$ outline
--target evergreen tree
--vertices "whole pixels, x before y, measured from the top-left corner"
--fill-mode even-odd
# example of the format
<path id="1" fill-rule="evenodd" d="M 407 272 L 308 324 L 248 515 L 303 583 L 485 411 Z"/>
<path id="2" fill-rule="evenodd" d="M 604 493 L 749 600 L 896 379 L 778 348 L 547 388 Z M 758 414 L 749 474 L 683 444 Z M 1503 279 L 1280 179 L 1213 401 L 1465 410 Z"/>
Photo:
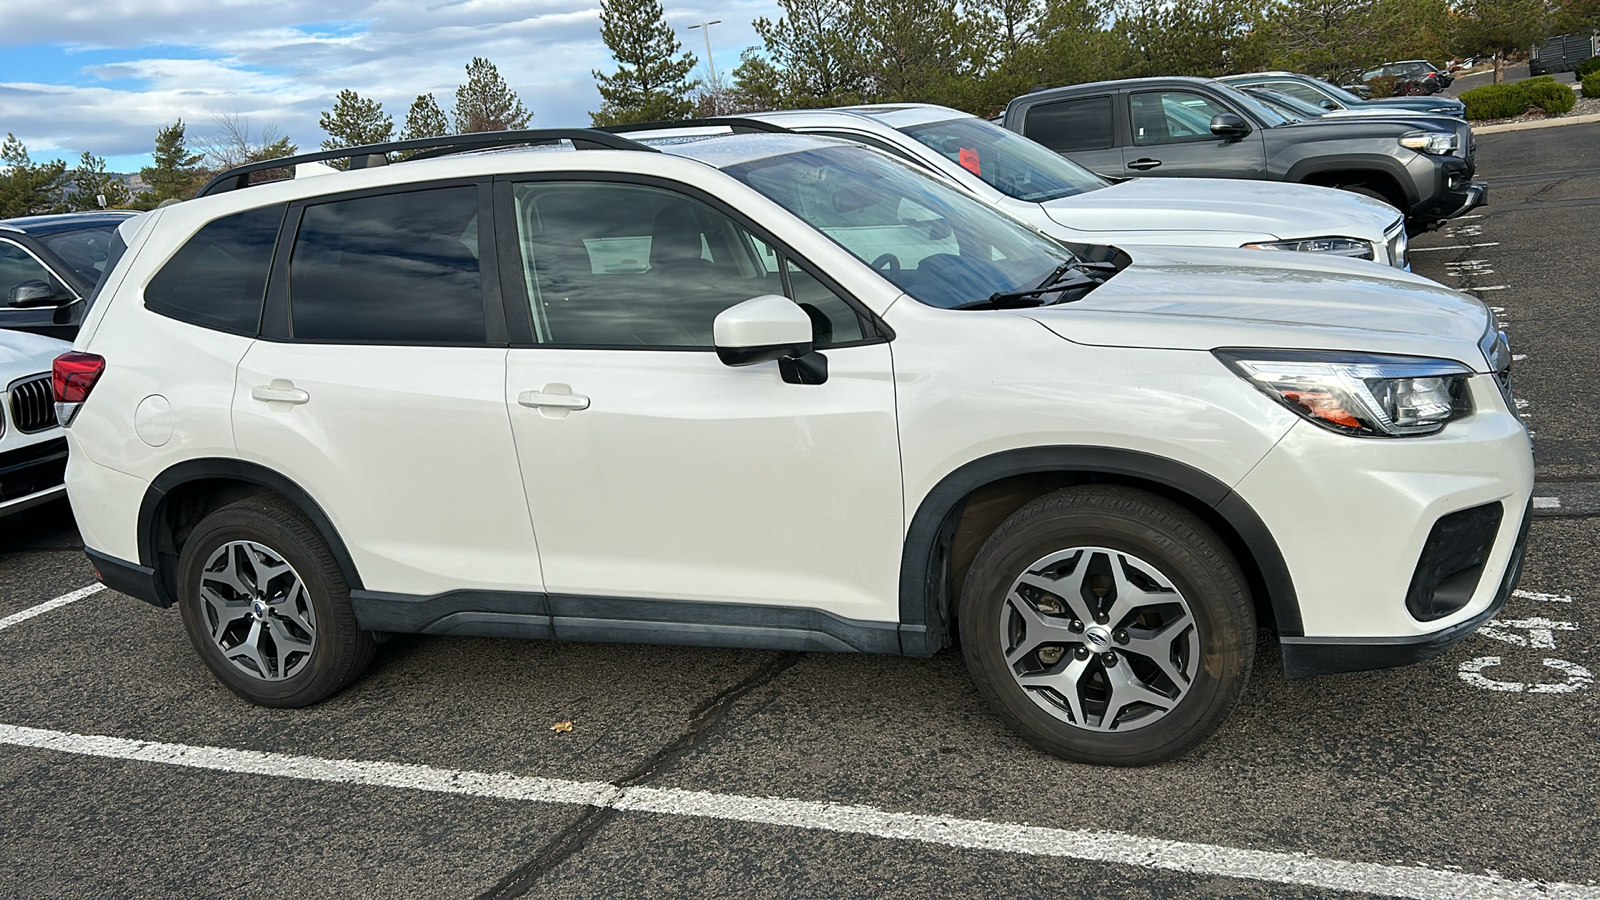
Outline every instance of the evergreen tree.
<path id="1" fill-rule="evenodd" d="M 729 112 L 735 113 L 763 111 L 781 109 L 789 105 L 782 83 L 783 73 L 753 47 L 742 52 L 740 65 L 734 69 L 731 75 L 732 84 L 729 93 Z"/>
<path id="2" fill-rule="evenodd" d="M 445 135 L 451 133 L 449 120 L 431 93 L 418 95 L 409 107 L 399 140 L 404 141 Z"/>
<path id="3" fill-rule="evenodd" d="M 697 64 L 697 58 L 684 51 L 674 31 L 664 20 L 664 11 L 659 0 L 601 0 L 601 36 L 619 66 L 611 76 L 593 70 L 603 102 L 600 111 L 590 114 L 595 126 L 638 122 L 686 119 L 694 112 L 694 104 L 689 95 L 698 83 L 688 77 Z"/>
<path id="4" fill-rule="evenodd" d="M 65 198 L 65 204 L 71 211 L 92 210 L 104 208 L 126 208 L 130 203 L 131 195 L 126 185 L 121 180 L 105 172 L 105 160 L 86 151 L 81 156 L 78 167 L 71 171 L 68 178 L 70 188 Z"/>
<path id="5" fill-rule="evenodd" d="M 185 124 L 180 118 L 174 123 L 159 130 L 155 142 L 153 165 L 141 169 L 140 177 L 147 189 L 133 200 L 139 208 L 153 208 L 162 201 L 188 199 L 199 186 L 205 171 L 198 165 L 204 154 L 188 151 Z"/>
<path id="6" fill-rule="evenodd" d="M 318 124 L 330 137 L 321 143 L 321 149 L 330 150 L 386 142 L 392 139 L 394 128 L 392 117 L 384 113 L 380 102 L 364 98 L 353 90 L 341 90 L 331 111 L 322 111 Z M 346 162 L 341 160 L 333 163 L 341 169 Z"/>
<path id="7" fill-rule="evenodd" d="M 851 33 L 850 0 L 776 0 L 783 16 L 775 21 L 764 18 L 755 19 L 753 26 L 763 42 L 766 57 L 781 74 L 785 105 L 804 107 L 818 107 L 858 102 L 863 94 L 864 73 L 855 38 Z"/>
<path id="8" fill-rule="evenodd" d="M 1541 0 L 1461 0 L 1456 9 L 1457 34 L 1456 45 L 1461 52 L 1470 55 L 1492 53 L 1494 60 L 1494 83 L 1502 83 L 1504 63 L 1507 54 L 1530 47 L 1545 37 L 1550 26 L 1549 7 Z"/>
<path id="9" fill-rule="evenodd" d="M 66 162 L 59 160 L 38 164 L 33 163 L 25 145 L 9 132 L 0 144 L 0 218 L 42 214 L 65 211 L 61 198 L 67 170 Z"/>
<path id="10" fill-rule="evenodd" d="M 955 0 L 900 0 L 886 5 L 878 0 L 851 0 L 845 33 L 860 50 L 860 58 L 868 75 L 865 86 L 868 98 L 881 102 L 928 102 L 960 106 L 972 77 L 976 74 L 985 51 L 977 22 L 962 13 Z"/>
<path id="11" fill-rule="evenodd" d="M 460 134 L 491 131 L 516 130 L 526 128 L 532 116 L 515 92 L 511 90 L 494 65 L 486 59 L 475 57 L 466 68 L 468 75 L 467 81 L 456 89 L 454 111 L 454 131 Z"/>

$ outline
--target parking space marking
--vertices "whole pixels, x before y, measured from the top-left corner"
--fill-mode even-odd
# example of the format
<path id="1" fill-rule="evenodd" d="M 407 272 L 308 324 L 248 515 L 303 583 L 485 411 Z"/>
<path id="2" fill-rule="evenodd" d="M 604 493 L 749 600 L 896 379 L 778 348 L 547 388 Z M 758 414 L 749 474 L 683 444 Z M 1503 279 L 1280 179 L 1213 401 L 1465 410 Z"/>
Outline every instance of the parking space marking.
<path id="1" fill-rule="evenodd" d="M 46 602 L 0 619 L 0 630 L 4 630 L 27 620 L 93 595 L 105 589 L 105 585 L 96 583 L 50 600 Z"/>
<path id="2" fill-rule="evenodd" d="M 1327 859 L 1302 853 L 1251 850 L 1208 844 L 1159 839 L 1109 831 L 1073 830 L 882 810 L 875 807 L 661 788 L 625 787 L 604 783 L 446 769 L 422 765 L 307 757 L 265 752 L 134 740 L 0 724 L 0 744 L 88 756 L 235 773 L 415 790 L 506 800 L 588 805 L 626 811 L 804 829 L 1030 856 L 1063 858 L 1196 874 L 1426 900 L 1467 896 L 1543 900 L 1600 900 L 1600 886 L 1513 879 L 1428 868 Z"/>
<path id="3" fill-rule="evenodd" d="M 1494 242 L 1486 242 L 1467 244 L 1462 244 L 1433 247 L 1410 247 L 1408 252 L 1412 253 L 1423 252 L 1429 252 L 1475 248 L 1498 246 L 1500 242 L 1496 241 Z"/>

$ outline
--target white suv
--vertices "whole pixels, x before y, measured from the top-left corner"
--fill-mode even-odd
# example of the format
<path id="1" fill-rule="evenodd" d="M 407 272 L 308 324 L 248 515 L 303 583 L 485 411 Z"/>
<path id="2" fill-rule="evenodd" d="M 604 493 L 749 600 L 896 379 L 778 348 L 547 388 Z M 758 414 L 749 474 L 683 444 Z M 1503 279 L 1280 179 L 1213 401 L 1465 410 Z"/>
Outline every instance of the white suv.
<path id="1" fill-rule="evenodd" d="M 68 488 L 89 553 L 108 586 L 180 612 L 198 653 L 227 687 L 256 703 L 298 707 L 329 696 L 361 674 L 382 631 L 930 655 L 960 639 L 975 681 L 996 712 L 1037 746 L 1077 760 L 1126 765 L 1169 759 L 1198 743 L 1238 702 L 1253 664 L 1257 623 L 1276 629 L 1290 676 L 1385 666 L 1429 658 L 1494 614 L 1516 582 L 1532 482 L 1530 442 L 1510 404 L 1506 344 L 1482 303 L 1399 270 L 1312 254 L 1099 247 L 1077 254 L 956 189 L 858 144 L 794 134 L 736 134 L 655 150 L 610 134 L 578 130 L 444 138 L 354 150 L 350 172 L 309 165 L 327 152 L 225 172 L 197 198 L 127 222 L 113 248 L 116 261 L 72 351 L 56 361 L 59 413 L 71 441 Z M 299 162 L 302 178 L 249 185 L 258 170 Z M 422 151 L 405 163 L 374 165 L 398 150 Z"/>

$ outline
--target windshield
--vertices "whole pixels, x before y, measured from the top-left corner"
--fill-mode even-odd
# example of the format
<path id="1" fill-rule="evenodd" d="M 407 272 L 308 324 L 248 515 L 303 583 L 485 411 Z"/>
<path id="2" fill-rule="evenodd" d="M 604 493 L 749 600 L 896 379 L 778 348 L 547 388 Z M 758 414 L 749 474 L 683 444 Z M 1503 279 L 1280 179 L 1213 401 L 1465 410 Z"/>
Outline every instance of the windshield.
<path id="1" fill-rule="evenodd" d="M 1227 97 L 1255 117 L 1268 128 L 1291 123 L 1292 120 L 1273 108 L 1237 89 L 1222 82 L 1212 82 L 1212 86 L 1219 90 Z"/>
<path id="2" fill-rule="evenodd" d="M 1034 287 L 1073 256 L 1063 245 L 1027 228 L 974 197 L 874 150 L 840 146 L 795 152 L 732 166 L 723 170 L 789 210 L 878 271 L 900 289 L 926 305 L 949 308 L 982 300 L 997 292 Z"/>
<path id="3" fill-rule="evenodd" d="M 117 223 L 109 223 L 75 230 L 42 235 L 38 239 L 49 251 L 64 262 L 86 283 L 92 286 L 98 282 L 106 267 L 112 237 Z"/>
<path id="4" fill-rule="evenodd" d="M 1333 84 L 1317 79 L 1311 78 L 1310 81 L 1343 105 L 1360 105 L 1367 102 L 1358 96 Z"/>
<path id="5" fill-rule="evenodd" d="M 979 118 L 963 117 L 942 122 L 899 128 L 902 132 L 945 156 L 1008 197 L 1029 202 L 1043 202 L 1076 195 L 1108 186 L 1100 177 L 1030 139 Z"/>
<path id="6" fill-rule="evenodd" d="M 1279 92 L 1256 88 L 1246 88 L 1245 93 L 1274 108 L 1293 120 L 1300 121 L 1322 117 L 1326 111 L 1304 101 Z"/>

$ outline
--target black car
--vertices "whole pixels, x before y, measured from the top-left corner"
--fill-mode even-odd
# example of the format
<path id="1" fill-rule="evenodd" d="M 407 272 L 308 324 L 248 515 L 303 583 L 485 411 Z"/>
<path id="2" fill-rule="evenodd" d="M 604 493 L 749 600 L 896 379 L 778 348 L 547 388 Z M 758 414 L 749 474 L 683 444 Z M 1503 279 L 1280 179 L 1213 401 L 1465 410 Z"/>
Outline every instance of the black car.
<path id="1" fill-rule="evenodd" d="M 1395 93 L 1399 95 L 1429 95 L 1439 93 L 1453 81 L 1453 77 L 1424 60 L 1409 60 L 1387 63 L 1362 73 L 1361 81 L 1370 84 L 1379 77 L 1395 78 Z"/>
<path id="2" fill-rule="evenodd" d="M 1105 177 L 1221 177 L 1304 183 L 1350 190 L 1382 200 L 1402 211 L 1413 234 L 1484 204 L 1488 186 L 1472 181 L 1475 161 L 1470 129 L 1461 121 L 1424 116 L 1418 121 L 1380 117 L 1333 117 L 1304 120 L 1290 118 L 1228 84 L 1205 78 L 1137 78 L 1042 90 L 1012 99 L 1005 112 L 1003 124 Z"/>
<path id="3" fill-rule="evenodd" d="M 129 211 L 98 211 L 26 217 L 0 220 L 0 328 L 36 333 L 70 341 L 76 336 L 88 299 L 103 272 L 114 233 L 119 224 L 138 213 Z"/>
<path id="4" fill-rule="evenodd" d="M 1465 120 L 1465 106 L 1459 99 L 1440 96 L 1410 97 L 1392 97 L 1375 100 L 1364 99 L 1345 89 L 1306 75 L 1280 71 L 1224 76 L 1218 80 L 1236 87 L 1262 87 L 1276 91 L 1333 111 L 1343 109 L 1356 109 L 1376 107 L 1407 109 Z"/>

